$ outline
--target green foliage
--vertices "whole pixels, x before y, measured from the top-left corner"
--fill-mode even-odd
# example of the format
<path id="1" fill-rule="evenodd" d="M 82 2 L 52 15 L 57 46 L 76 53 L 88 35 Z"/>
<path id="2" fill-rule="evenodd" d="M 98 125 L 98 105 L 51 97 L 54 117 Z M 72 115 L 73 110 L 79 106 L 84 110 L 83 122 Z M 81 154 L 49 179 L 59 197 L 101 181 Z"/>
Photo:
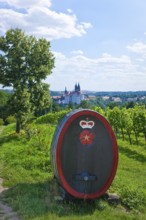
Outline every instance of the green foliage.
<path id="1" fill-rule="evenodd" d="M 62 110 L 62 111 L 54 113 L 50 113 L 40 117 L 35 120 L 35 123 L 38 124 L 44 124 L 44 123 L 48 124 L 48 123 L 52 124 L 56 124 L 70 111 L 68 110 Z"/>
<path id="2" fill-rule="evenodd" d="M 61 111 L 61 107 L 56 101 L 52 100 L 51 101 L 50 111 L 53 112 L 57 112 Z"/>
<path id="3" fill-rule="evenodd" d="M 96 111 L 102 115 L 105 115 L 105 111 L 100 107 L 98 106 L 96 106 L 92 109 L 95 111 Z"/>
<path id="4" fill-rule="evenodd" d="M 13 94 L 9 104 L 10 104 L 11 108 L 11 111 L 13 111 L 15 115 L 16 121 L 16 132 L 19 133 L 22 125 L 23 127 L 25 124 L 32 115 L 31 111 L 30 94 L 27 89 L 23 89 L 22 91 L 20 87 L 18 87 L 14 94 Z"/>
<path id="5" fill-rule="evenodd" d="M 0 125 L 3 125 L 4 123 L 3 119 L 1 117 L 0 119 Z"/>
<path id="6" fill-rule="evenodd" d="M 34 123 L 28 124 L 20 134 L 16 134 L 14 131 L 15 124 L 11 124 L 5 127 L 2 134 L 0 136 L 0 159 L 1 175 L 4 179 L 7 186 L 13 186 L 5 192 L 5 202 L 8 202 L 19 214 L 21 219 L 30 220 L 67 219 L 91 219 L 95 220 L 99 219 L 104 220 L 123 219 L 130 220 L 141 220 L 145 219 L 146 213 L 145 209 L 146 203 L 146 187 L 144 179 L 145 178 L 146 162 L 146 152 L 145 143 L 141 133 L 140 132 L 139 141 L 140 145 L 134 144 L 134 133 L 131 134 L 131 137 L 133 145 L 129 145 L 125 136 L 125 141 L 118 139 L 119 153 L 119 163 L 116 176 L 108 192 L 119 194 L 121 205 L 116 205 L 112 207 L 107 201 L 101 198 L 94 201 L 77 201 L 74 203 L 64 203 L 55 201 L 55 197 L 59 195 L 58 190 L 58 185 L 53 178 L 53 175 L 50 162 L 50 147 L 56 124 L 68 111 L 62 111 L 57 113 L 52 114 L 47 114 L 46 117 L 42 116 L 37 119 Z M 129 118 L 130 116 L 129 110 L 125 109 L 121 111 L 124 115 L 125 118 L 127 113 Z"/>
<path id="7" fill-rule="evenodd" d="M 133 122 L 133 131 L 134 131 L 137 143 L 138 145 L 138 137 L 141 131 L 143 133 L 146 138 L 146 109 L 144 107 L 140 106 L 136 106 L 135 108 L 131 110 L 131 115 Z"/>
<path id="8" fill-rule="evenodd" d="M 14 129 L 15 124 L 11 124 L 11 126 L 8 125 L 4 130 L 3 135 L 4 135 L 2 140 L 0 140 L 3 149 L 0 155 L 0 161 L 4 166 L 4 175 L 9 183 L 7 184 L 15 184 L 18 182 L 24 181 L 24 179 L 33 179 L 37 180 L 42 178 L 44 179 L 50 175 L 54 175 L 51 173 L 50 156 L 50 146 L 55 127 L 51 126 L 37 125 L 28 125 L 24 131 L 19 134 L 15 133 L 12 129 Z"/>
<path id="9" fill-rule="evenodd" d="M 124 133 L 126 133 L 128 136 L 130 144 L 132 143 L 131 141 L 131 137 L 132 131 L 135 135 L 137 145 L 139 144 L 138 139 L 138 137 L 142 134 L 144 135 L 145 141 L 146 139 L 146 110 L 144 106 L 135 106 L 134 108 L 130 109 L 123 108 L 121 109 L 117 107 L 115 107 L 112 109 L 110 109 L 106 110 L 106 114 L 108 119 L 110 123 L 113 127 L 117 136 L 121 131 L 122 135 L 124 141 L 125 135 Z"/>
<path id="10" fill-rule="evenodd" d="M 119 128 L 119 124 L 121 117 L 120 113 L 120 109 L 117 107 L 112 108 L 114 109 L 109 109 L 108 114 L 108 119 L 111 124 L 113 127 L 116 133 L 117 134 L 118 134 Z"/>
<path id="11" fill-rule="evenodd" d="M 144 211 L 144 207 L 146 206 L 146 194 L 138 188 L 133 188 L 133 186 L 130 186 L 129 184 L 129 186 L 122 188 L 120 192 L 123 205 L 127 207 L 127 208 L 131 210 L 135 210 Z"/>
<path id="12" fill-rule="evenodd" d="M 1 142 L 0 157 L 0 164 L 3 164 L 2 176 L 5 178 L 5 184 L 12 187 L 5 193 L 6 199 L 5 201 L 9 203 L 14 209 L 18 211 L 21 218 L 26 220 L 35 219 L 76 219 L 80 218 L 87 219 L 95 219 L 100 218 L 101 220 L 108 219 L 125 219 L 129 220 L 131 219 L 140 220 L 144 219 L 145 213 L 145 183 L 141 181 L 145 171 L 141 169 L 145 160 L 136 162 L 134 156 L 130 151 L 131 149 L 137 149 L 137 153 L 142 152 L 134 146 L 129 146 L 121 147 L 122 146 L 128 143 L 120 141 L 120 159 L 118 171 L 114 183 L 110 190 L 119 194 L 123 206 L 115 207 L 113 208 L 109 206 L 107 202 L 101 199 L 91 202 L 82 201 L 75 203 L 59 203 L 54 200 L 54 196 L 58 196 L 58 186 L 52 177 L 53 175 L 51 170 L 49 150 L 51 141 L 55 127 L 41 124 L 41 125 L 30 124 L 22 135 L 15 134 L 12 129 L 14 129 L 14 125 L 10 125 L 5 128 L 4 131 Z M 137 183 L 138 185 L 132 180 L 137 178 L 137 176 L 140 176 Z M 125 154 L 129 148 L 129 153 Z M 28 130 L 31 135 L 28 136 Z M 130 181 L 130 187 L 127 186 Z"/>
<path id="13" fill-rule="evenodd" d="M 6 122 L 9 124 L 17 122 L 16 121 L 16 120 L 14 116 L 11 115 L 6 118 Z"/>
<path id="14" fill-rule="evenodd" d="M 86 109 L 90 108 L 91 107 L 90 103 L 86 100 L 82 100 L 80 106 L 81 108 Z"/>
<path id="15" fill-rule="evenodd" d="M 34 84 L 33 87 L 30 88 L 31 92 L 30 102 L 32 103 L 32 109 L 34 110 L 35 116 L 38 116 L 36 117 L 43 115 L 45 112 L 49 107 L 51 103 L 51 98 L 49 94 L 49 85 L 48 85 L 44 83 L 36 83 L 38 84 Z"/>
<path id="16" fill-rule="evenodd" d="M 5 91 L 1 90 L 0 91 L 0 107 L 3 106 L 5 106 L 6 105 L 9 98 L 9 93 L 8 95 Z"/>
<path id="17" fill-rule="evenodd" d="M 2 90 L 0 90 L 0 119 L 1 117 L 4 121 L 4 123 L 6 118 L 9 114 L 9 109 L 8 102 L 11 96 L 11 95 Z"/>
<path id="18" fill-rule="evenodd" d="M 10 102 L 13 112 L 16 116 L 16 132 L 20 133 L 21 126 L 26 122 L 29 117 L 29 114 L 35 112 L 36 116 L 40 114 L 40 112 L 48 107 L 49 103 L 49 97 L 48 86 L 42 82 L 51 72 L 54 65 L 54 59 L 53 55 L 50 51 L 50 42 L 44 39 L 37 39 L 32 36 L 27 36 L 22 30 L 18 29 L 11 29 L 6 32 L 6 36 L 0 36 L 0 49 L 2 52 L 0 56 L 0 83 L 4 86 L 13 86 L 13 95 Z"/>

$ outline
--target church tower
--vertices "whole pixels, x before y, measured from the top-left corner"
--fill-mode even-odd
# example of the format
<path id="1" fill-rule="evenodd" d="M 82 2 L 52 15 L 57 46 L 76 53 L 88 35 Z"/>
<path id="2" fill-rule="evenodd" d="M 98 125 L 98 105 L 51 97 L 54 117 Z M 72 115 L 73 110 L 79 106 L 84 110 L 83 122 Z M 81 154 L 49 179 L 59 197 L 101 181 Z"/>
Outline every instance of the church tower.
<path id="1" fill-rule="evenodd" d="M 75 92 L 79 91 L 78 90 L 78 86 L 76 82 L 75 87 Z"/>
<path id="2" fill-rule="evenodd" d="M 78 91 L 80 92 L 81 91 L 79 82 L 78 84 Z"/>
<path id="3" fill-rule="evenodd" d="M 65 92 L 63 93 L 68 94 L 67 88 L 65 86 Z"/>

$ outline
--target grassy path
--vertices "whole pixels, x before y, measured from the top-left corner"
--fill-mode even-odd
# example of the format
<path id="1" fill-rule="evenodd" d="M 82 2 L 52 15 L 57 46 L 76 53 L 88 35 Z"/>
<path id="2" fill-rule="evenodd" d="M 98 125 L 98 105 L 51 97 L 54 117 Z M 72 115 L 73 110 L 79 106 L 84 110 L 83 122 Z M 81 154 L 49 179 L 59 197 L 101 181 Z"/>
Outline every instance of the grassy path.
<path id="1" fill-rule="evenodd" d="M 4 188 L 3 185 L 3 180 L 4 179 L 0 178 L 0 220 L 7 220 L 5 219 L 10 220 L 19 220 L 18 216 L 17 215 L 12 209 L 12 208 L 8 206 L 8 205 L 3 202 L 4 196 L 4 191 L 8 189 L 9 188 Z M 0 127 L 0 134 L 1 134 L 4 128 L 5 127 Z"/>
<path id="2" fill-rule="evenodd" d="M 4 179 L 0 178 L 0 219 L 3 220 L 7 220 L 5 219 L 12 220 L 19 220 L 16 213 L 12 210 L 12 208 L 5 204 L 4 204 L 3 200 L 4 196 L 3 193 L 6 189 L 7 191 L 7 188 L 5 188 L 2 186 L 3 180 Z"/>

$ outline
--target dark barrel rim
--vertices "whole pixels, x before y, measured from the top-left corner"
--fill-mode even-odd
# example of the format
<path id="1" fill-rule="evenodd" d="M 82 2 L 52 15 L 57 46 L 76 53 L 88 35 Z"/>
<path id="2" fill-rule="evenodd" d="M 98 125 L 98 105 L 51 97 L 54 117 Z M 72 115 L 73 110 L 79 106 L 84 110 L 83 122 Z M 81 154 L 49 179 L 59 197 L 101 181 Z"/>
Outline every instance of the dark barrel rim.
<path id="1" fill-rule="evenodd" d="M 113 131 L 112 128 L 109 123 L 103 116 L 96 112 L 91 110 L 81 110 L 81 111 L 74 113 L 66 122 L 59 136 L 58 143 L 57 142 L 56 160 L 58 171 L 59 176 L 63 187 L 67 190 L 67 192 L 73 196 L 78 198 L 82 198 L 93 199 L 99 197 L 105 193 L 111 184 L 115 176 L 117 168 L 118 162 L 118 151 L 117 142 Z M 74 119 L 78 117 L 84 115 L 86 115 L 89 114 L 95 117 L 103 123 L 109 134 L 111 138 L 112 142 L 113 157 L 113 161 L 112 170 L 108 180 L 101 190 L 94 193 L 86 194 L 75 191 L 67 182 L 64 176 L 62 168 L 60 154 L 61 156 L 61 151 L 62 143 L 65 133 L 67 129 Z"/>

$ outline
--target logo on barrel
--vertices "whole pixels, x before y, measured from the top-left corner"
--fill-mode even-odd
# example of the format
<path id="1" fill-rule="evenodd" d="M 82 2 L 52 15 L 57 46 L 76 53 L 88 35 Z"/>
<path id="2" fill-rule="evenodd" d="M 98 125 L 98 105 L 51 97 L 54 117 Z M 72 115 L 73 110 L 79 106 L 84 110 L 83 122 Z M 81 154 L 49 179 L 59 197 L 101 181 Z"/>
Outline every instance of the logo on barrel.
<path id="1" fill-rule="evenodd" d="M 94 123 L 95 125 L 94 121 L 89 121 L 81 120 L 79 124 L 80 124 L 80 125 L 83 129 L 87 128 L 92 129 L 90 128 L 94 127 Z"/>
<path id="2" fill-rule="evenodd" d="M 79 139 L 80 137 L 80 141 L 82 145 L 91 145 L 93 143 L 94 137 L 94 133 L 89 130 L 83 130 L 80 134 Z"/>
<path id="3" fill-rule="evenodd" d="M 93 143 L 95 135 L 94 134 L 90 129 L 91 129 L 93 128 L 95 124 L 94 121 L 89 121 L 88 118 L 85 122 L 85 120 L 81 120 L 79 124 L 80 124 L 80 126 L 84 129 L 80 134 L 79 139 L 80 137 L 80 141 L 82 145 L 91 145 Z"/>

